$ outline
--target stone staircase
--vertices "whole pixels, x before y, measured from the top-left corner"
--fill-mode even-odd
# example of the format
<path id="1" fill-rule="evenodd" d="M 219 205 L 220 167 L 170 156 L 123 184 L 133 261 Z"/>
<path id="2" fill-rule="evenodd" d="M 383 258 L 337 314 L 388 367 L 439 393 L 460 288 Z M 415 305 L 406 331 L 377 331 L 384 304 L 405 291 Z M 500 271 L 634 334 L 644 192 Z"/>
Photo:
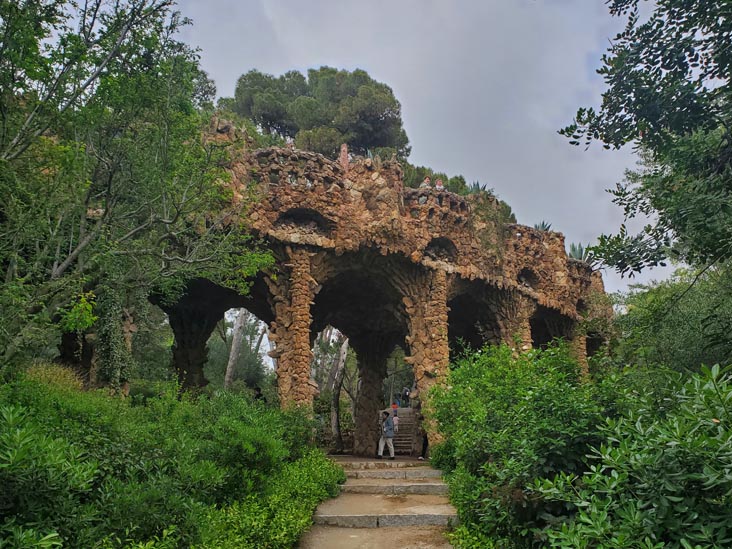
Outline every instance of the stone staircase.
<path id="1" fill-rule="evenodd" d="M 446 549 L 451 547 L 443 535 L 450 525 L 458 522 L 456 512 L 447 498 L 447 487 L 441 478 L 441 472 L 430 467 L 423 462 L 399 457 L 395 460 L 377 460 L 344 456 L 335 458 L 345 469 L 348 478 L 338 497 L 324 502 L 318 507 L 314 516 L 314 525 L 300 542 L 299 549 L 364 549 L 390 547 L 425 549 L 433 548 Z"/>
<path id="2" fill-rule="evenodd" d="M 416 450 L 416 417 L 413 408 L 398 408 L 399 425 L 398 430 L 395 434 L 393 441 L 396 455 L 405 455 L 412 456 Z"/>

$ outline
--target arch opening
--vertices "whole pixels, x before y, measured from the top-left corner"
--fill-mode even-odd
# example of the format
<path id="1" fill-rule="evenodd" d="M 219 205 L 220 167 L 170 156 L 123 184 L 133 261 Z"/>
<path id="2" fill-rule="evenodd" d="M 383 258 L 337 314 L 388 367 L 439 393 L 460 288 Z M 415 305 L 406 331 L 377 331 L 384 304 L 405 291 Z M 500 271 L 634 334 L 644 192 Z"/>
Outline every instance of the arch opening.
<path id="1" fill-rule="evenodd" d="M 275 227 L 290 227 L 299 230 L 304 230 L 325 236 L 330 235 L 335 228 L 335 222 L 327 218 L 317 211 L 309 208 L 292 208 L 281 214 L 275 223 Z"/>
<path id="2" fill-rule="evenodd" d="M 167 321 L 174 335 L 174 342 L 171 350 L 172 362 L 182 387 L 189 388 L 199 388 L 208 385 L 211 365 L 211 344 L 214 340 L 216 331 L 223 319 L 225 321 L 227 311 L 233 308 L 246 308 L 252 313 L 252 317 L 270 323 L 274 316 L 268 302 L 269 293 L 263 279 L 260 275 L 252 281 L 249 295 L 243 296 L 232 290 L 221 286 L 203 278 L 190 281 L 182 298 L 172 304 L 167 303 L 163 296 L 152 295 L 149 300 L 167 314 Z"/>
<path id="3" fill-rule="evenodd" d="M 602 335 L 596 332 L 589 332 L 586 337 L 586 356 L 589 358 L 597 354 L 605 343 L 605 338 L 602 337 Z"/>
<path id="4" fill-rule="evenodd" d="M 267 401 L 274 401 L 276 397 L 276 381 L 273 362 L 266 353 L 272 348 L 268 336 L 268 325 L 245 307 L 236 307 L 228 310 L 217 324 L 207 342 L 208 355 L 203 370 L 205 376 L 213 388 L 226 388 L 233 391 L 253 391 L 258 387 L 262 390 Z"/>
<path id="5" fill-rule="evenodd" d="M 574 323 L 571 319 L 563 315 L 557 311 L 540 305 L 537 310 L 530 320 L 531 334 L 534 348 L 539 349 L 544 349 L 555 339 L 563 338 L 561 339 L 571 340 L 573 336 Z"/>
<path id="6" fill-rule="evenodd" d="M 517 282 L 522 285 L 529 288 L 534 289 L 538 289 L 539 287 L 540 279 L 536 272 L 529 268 L 524 268 L 517 274 Z"/>
<path id="7" fill-rule="evenodd" d="M 385 387 L 392 388 L 388 382 L 390 373 L 405 374 L 404 347 L 408 329 L 404 307 L 400 294 L 383 274 L 378 272 L 378 260 L 363 269 L 357 269 L 348 263 L 349 269 L 338 273 L 323 282 L 311 308 L 313 321 L 311 327 L 316 332 L 330 326 L 347 336 L 351 351 L 351 374 L 358 377 L 354 394 L 344 390 L 338 394 L 338 399 L 343 398 L 352 413 L 353 421 L 353 453 L 357 455 L 373 455 L 380 435 L 377 422 L 379 411 L 385 408 L 388 395 L 384 393 Z M 344 440 L 344 446 L 350 441 Z M 394 360 L 398 363 L 395 369 Z"/>
<path id="8" fill-rule="evenodd" d="M 501 343 L 501 331 L 496 304 L 498 296 L 478 289 L 475 284 L 471 283 L 464 293 L 459 294 L 448 301 L 448 337 L 451 359 L 464 350 L 476 351 L 486 345 L 496 345 Z"/>
<path id="9" fill-rule="evenodd" d="M 455 262 L 458 253 L 457 248 L 453 242 L 449 239 L 444 237 L 438 237 L 432 239 L 425 248 L 424 255 L 433 259 L 451 262 Z"/>

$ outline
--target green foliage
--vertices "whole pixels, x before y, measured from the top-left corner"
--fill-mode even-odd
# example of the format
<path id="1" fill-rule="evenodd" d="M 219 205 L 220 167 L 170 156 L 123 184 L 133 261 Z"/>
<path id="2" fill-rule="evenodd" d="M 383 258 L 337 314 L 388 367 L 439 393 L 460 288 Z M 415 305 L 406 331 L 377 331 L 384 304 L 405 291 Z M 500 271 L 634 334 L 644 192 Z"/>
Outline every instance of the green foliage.
<path id="1" fill-rule="evenodd" d="M 732 416 L 732 368 L 703 367 L 701 373 L 688 376 L 656 366 L 607 369 L 593 380 L 576 382 L 576 367 L 561 348 L 513 358 L 508 348 L 492 348 L 458 360 L 450 374 L 447 388 L 437 389 L 432 396 L 434 409 L 446 442 L 434 449 L 433 462 L 451 472 L 448 478 L 452 500 L 460 513 L 461 525 L 450 535 L 455 547 L 554 547 L 657 548 L 726 547 L 732 543 L 728 522 L 732 490 L 732 439 L 729 427 Z"/>
<path id="2" fill-rule="evenodd" d="M 114 290 L 110 288 L 104 288 L 101 293 L 100 306 L 102 313 L 97 331 L 99 339 L 98 349 L 99 353 L 99 379 L 117 392 L 120 388 L 121 384 L 129 380 L 129 372 L 132 360 L 131 353 L 124 340 L 121 323 L 122 315 L 121 296 Z"/>
<path id="3" fill-rule="evenodd" d="M 145 309 L 139 310 L 139 314 L 146 320 L 138 325 L 138 330 L 133 339 L 132 360 L 130 371 L 130 378 L 151 381 L 157 381 L 172 380 L 175 375 L 174 371 L 170 367 L 172 360 L 172 348 L 174 341 L 174 336 L 166 317 L 161 309 L 150 305 Z"/>
<path id="4" fill-rule="evenodd" d="M 4 283 L 0 288 L 0 368 L 45 353 L 46 342 L 58 335 L 58 329 L 77 331 L 89 328 L 97 314 L 109 327 L 100 329 L 100 344 L 108 346 L 108 364 L 115 363 L 116 342 L 104 340 L 119 335 L 111 323 L 122 321 L 105 308 L 95 312 L 89 291 L 102 298 L 102 286 L 114 289 L 118 305 L 136 313 L 152 290 L 179 291 L 191 277 L 203 276 L 243 292 L 248 288 L 245 278 L 273 260 L 256 243 L 242 236 L 242 226 L 229 222 L 246 212 L 247 201 L 232 207 L 223 166 L 244 145 L 244 141 L 224 145 L 200 139 L 208 123 L 212 85 L 200 68 L 197 52 L 176 39 L 178 31 L 189 22 L 173 12 L 173 0 L 89 1 L 82 7 L 71 0 L 0 2 L 0 109 L 3 113 L 0 131 L 0 261 Z M 107 367 L 114 381 L 122 364 Z"/>
<path id="5" fill-rule="evenodd" d="M 346 137 L 335 128 L 325 127 L 319 127 L 308 130 L 300 130 L 295 139 L 295 146 L 300 149 L 315 151 L 332 158 L 336 157 L 342 143 L 346 142 Z"/>
<path id="6" fill-rule="evenodd" d="M 389 87 L 372 79 L 365 71 L 358 69 L 352 72 L 326 67 L 309 70 L 307 77 L 294 70 L 277 77 L 253 70 L 241 76 L 237 83 L 234 100 L 225 99 L 220 104 L 249 119 L 269 133 L 294 139 L 298 147 L 334 156 L 341 143 L 347 143 L 353 153 L 364 155 L 370 150 L 381 148 L 392 148 L 400 159 L 409 155 L 408 139 L 402 125 L 400 105 Z"/>
<path id="7" fill-rule="evenodd" d="M 387 359 L 387 367 L 386 376 L 382 383 L 382 401 L 385 407 L 389 407 L 399 397 L 400 401 L 404 386 L 411 389 L 414 385 L 414 372 L 412 366 L 404 362 L 405 354 L 403 349 L 397 346 Z"/>
<path id="8" fill-rule="evenodd" d="M 732 490 L 732 378 L 730 368 L 703 368 L 702 374 L 694 376 L 674 394 L 674 406 L 663 416 L 658 415 L 653 401 L 649 402 L 644 394 L 631 395 L 637 405 L 618 419 L 610 420 L 601 428 L 606 441 L 591 453 L 594 463 L 584 475 L 561 473 L 555 479 L 536 481 L 535 487 L 544 497 L 576 508 L 576 515 L 569 521 L 550 530 L 548 534 L 552 547 L 658 548 L 725 547 L 732 545 L 732 534 L 729 530 L 729 513 Z"/>
<path id="9" fill-rule="evenodd" d="M 298 498 L 280 495 L 272 486 L 298 491 L 291 483 L 302 478 L 304 494 L 311 506 L 334 491 L 342 473 L 307 445 L 313 429 L 312 421 L 296 411 L 284 413 L 236 395 L 222 392 L 200 400 L 177 399 L 175 387 L 163 388 L 143 402 L 122 401 L 100 392 L 85 393 L 57 367 L 32 368 L 26 379 L 0 386 L 0 479 L 4 488 L 0 497 L 0 536 L 33 539 L 55 534 L 67 547 L 120 546 L 183 547 L 200 543 L 207 524 L 237 502 L 257 502 L 264 506 L 291 541 L 303 531 L 304 512 L 309 520 L 312 508 L 298 514 L 293 510 Z M 292 498 L 291 508 L 279 515 L 280 498 Z M 285 478 L 280 486 L 272 479 Z"/>
<path id="10" fill-rule="evenodd" d="M 7 536 L 16 538 L 12 546 L 32 546 L 30 541 L 59 541 L 56 533 L 51 531 L 55 525 L 45 521 L 53 515 L 55 524 L 61 524 L 74 520 L 77 515 L 88 520 L 95 515 L 95 511 L 86 503 L 91 494 L 94 480 L 98 472 L 97 464 L 92 460 L 87 459 L 83 452 L 66 440 L 53 438 L 46 434 L 41 425 L 29 418 L 27 411 L 22 407 L 5 405 L 0 407 L 0 483 L 3 487 L 0 497 L 0 538 Z"/>
<path id="11" fill-rule="evenodd" d="M 317 425 L 316 438 L 316 442 L 318 447 L 326 449 L 330 452 L 334 450 L 341 451 L 337 446 L 333 433 L 331 423 L 332 392 L 328 390 L 322 392 L 314 399 L 313 406 L 314 417 Z M 339 403 L 339 421 L 341 434 L 342 438 L 352 437 L 355 427 L 355 422 L 352 413 L 352 404 L 346 392 L 343 390 Z"/>
<path id="12" fill-rule="evenodd" d="M 577 143 L 599 139 L 608 146 L 618 147 L 630 141 L 639 140 L 653 148 L 663 147 L 676 136 L 714 129 L 728 116 L 729 86 L 732 73 L 732 53 L 729 48 L 729 7 L 726 0 L 689 0 L 681 5 L 673 0 L 659 0 L 645 16 L 639 8 L 641 0 L 610 0 L 608 4 L 611 15 L 627 17 L 627 25 L 613 40 L 607 54 L 602 57 L 603 67 L 598 70 L 608 86 L 599 112 L 589 109 L 579 109 L 576 123 L 561 131 Z"/>
<path id="13" fill-rule="evenodd" d="M 551 230 L 552 224 L 544 220 L 541 221 L 541 222 L 534 225 L 534 228 L 541 231 L 547 231 Z"/>
<path id="14" fill-rule="evenodd" d="M 662 265 L 666 258 L 678 258 L 693 264 L 708 264 L 729 259 L 732 255 L 731 213 L 732 142 L 730 128 L 732 53 L 729 47 L 729 6 L 726 0 L 657 1 L 650 10 L 640 10 L 640 0 L 613 0 L 608 3 L 611 14 L 627 18 L 627 26 L 613 41 L 599 71 L 607 85 L 600 110 L 580 108 L 573 124 L 560 131 L 574 144 L 599 140 L 607 147 L 620 147 L 633 141 L 638 144 L 642 154 L 642 170 L 627 173 L 626 182 L 612 191 L 616 203 L 624 208 L 626 218 L 654 219 L 637 234 L 629 234 L 624 224 L 617 235 L 602 235 L 596 249 L 597 255 L 624 274 L 638 272 L 648 266 Z"/>
<path id="15" fill-rule="evenodd" d="M 202 547 L 269 549 L 286 549 L 292 547 L 312 522 L 312 514 L 320 501 L 338 495 L 337 484 L 345 481 L 345 475 L 341 468 L 325 459 L 320 451 L 309 451 L 296 461 L 285 465 L 269 482 L 262 494 L 248 497 L 241 501 L 220 510 L 212 511 L 208 518 Z"/>
<path id="16" fill-rule="evenodd" d="M 697 273 L 680 269 L 670 280 L 650 285 L 634 286 L 628 294 L 620 297 L 619 307 L 624 312 L 616 316 L 615 324 L 619 337 L 618 343 L 613 350 L 613 355 L 618 362 L 626 364 L 661 365 L 687 373 L 698 372 L 700 364 L 728 363 L 732 357 L 732 292 L 728 268 L 724 266 Z"/>
<path id="17" fill-rule="evenodd" d="M 730 179 L 732 172 L 730 146 L 727 131 L 723 128 L 676 137 L 669 147 L 641 155 L 640 170 L 626 172 L 626 180 L 612 191 L 613 201 L 624 209 L 626 219 L 637 217 L 644 219 L 653 213 L 655 222 L 646 224 L 639 234 L 629 234 L 624 224 L 617 235 L 601 235 L 597 249 L 602 259 L 624 273 L 638 272 L 644 267 L 664 264 L 665 258 L 680 259 L 693 264 L 706 264 L 726 261 L 732 253 L 732 234 L 729 229 L 731 208 Z"/>
<path id="18" fill-rule="evenodd" d="M 579 369 L 564 347 L 558 347 L 514 357 L 509 346 L 487 348 L 458 360 L 449 374 L 446 388 L 436 388 L 431 396 L 434 413 L 446 441 L 433 450 L 432 460 L 440 468 L 451 471 L 449 478 L 452 502 L 456 505 L 465 532 L 472 532 L 471 536 L 523 547 L 535 544 L 535 534 L 564 509 L 549 504 L 527 487 L 537 478 L 551 476 L 559 472 L 582 473 L 585 469 L 584 457 L 592 443 L 599 442 L 596 427 L 601 420 L 601 409 L 593 399 L 591 386 L 578 382 Z M 456 540 L 459 546 L 470 547 L 471 543 Z"/>
<path id="19" fill-rule="evenodd" d="M 95 296 L 94 292 L 86 292 L 78 295 L 75 302 L 71 306 L 61 310 L 61 319 L 59 323 L 61 328 L 67 332 L 81 332 L 89 328 L 99 319 L 94 313 L 94 309 L 96 305 Z"/>
<path id="20" fill-rule="evenodd" d="M 450 177 L 445 173 L 435 171 L 429 167 L 413 165 L 406 161 L 402 161 L 405 187 L 418 188 L 426 176 L 430 177 L 433 184 L 439 179 L 442 179 L 446 190 L 462 195 L 476 194 L 487 190 L 485 186 L 475 182 L 470 186 L 467 185 L 465 178 L 461 175 Z"/>

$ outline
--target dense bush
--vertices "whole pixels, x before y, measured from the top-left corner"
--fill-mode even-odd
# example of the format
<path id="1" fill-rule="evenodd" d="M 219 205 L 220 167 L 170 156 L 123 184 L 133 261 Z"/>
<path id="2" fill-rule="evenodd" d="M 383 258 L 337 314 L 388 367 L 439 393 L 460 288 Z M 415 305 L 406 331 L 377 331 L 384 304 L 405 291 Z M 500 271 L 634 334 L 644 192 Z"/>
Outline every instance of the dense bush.
<path id="1" fill-rule="evenodd" d="M 42 547 L 34 541 L 47 536 L 45 547 L 57 541 L 68 547 L 115 547 L 151 543 L 158 547 L 190 546 L 201 542 L 202 526 L 222 513 L 222 520 L 236 502 L 255 500 L 270 509 L 270 522 L 279 522 L 294 540 L 308 525 L 315 501 L 333 492 L 342 472 L 309 446 L 313 423 L 302 414 L 271 409 L 237 395 L 222 393 L 194 400 L 177 400 L 173 387 L 140 403 L 112 398 L 102 392 L 80 392 L 77 382 L 55 367 L 33 369 L 26 378 L 0 388 L 0 538 L 27 539 L 13 542 L 11 547 Z M 281 513 L 270 501 L 279 495 L 272 491 L 273 480 L 292 474 L 291 469 L 301 472 L 298 477 L 307 488 L 310 498 L 292 498 L 301 515 L 283 508 Z"/>
<path id="2" fill-rule="evenodd" d="M 613 350 L 613 355 L 623 363 L 661 365 L 686 373 L 698 373 L 701 364 L 729 363 L 732 358 L 732 279 L 728 264 L 698 273 L 687 270 L 679 270 L 668 280 L 645 286 L 635 286 L 626 294 L 620 297 L 619 305 L 624 313 L 616 317 L 615 324 L 619 339 Z"/>
<path id="3" fill-rule="evenodd" d="M 454 542 L 463 547 L 488 547 L 490 543 L 529 546 L 537 540 L 536 533 L 565 511 L 560 504 L 544 500 L 538 493 L 526 488 L 537 478 L 552 476 L 559 472 L 582 473 L 585 469 L 584 457 L 590 446 L 600 440 L 596 427 L 602 417 L 600 405 L 592 397 L 591 386 L 579 382 L 579 369 L 564 347 L 558 347 L 514 357 L 509 346 L 488 348 L 458 361 L 449 375 L 447 388 L 439 388 L 431 395 L 436 417 L 446 441 L 433 450 L 433 463 L 448 471 L 452 499 L 457 508 L 463 525 L 454 536 Z"/>
<path id="4" fill-rule="evenodd" d="M 591 453 L 594 464 L 584 476 L 562 473 L 553 479 L 536 482 L 536 489 L 545 497 L 577 508 L 577 513 L 571 520 L 550 530 L 549 535 L 553 547 L 655 548 L 732 547 L 732 432 L 732 376 L 729 369 L 723 370 L 716 366 L 702 369 L 702 374 L 693 376 L 673 396 L 668 411 L 658 414 L 654 396 L 635 392 L 636 407 L 617 419 L 610 419 L 601 429 L 606 441 Z"/>
<path id="5" fill-rule="evenodd" d="M 451 471 L 448 477 L 452 498 L 463 523 L 451 534 L 456 547 L 541 547 L 671 549 L 732 546 L 732 438 L 729 427 L 732 416 L 732 370 L 715 366 L 685 379 L 680 373 L 660 368 L 629 368 L 608 372 L 600 379 L 577 381 L 576 366 L 561 347 L 514 357 L 506 347 L 486 349 L 455 364 L 448 381 L 449 387 L 435 391 L 432 401 L 446 441 L 433 454 L 436 464 Z"/>
<path id="6" fill-rule="evenodd" d="M 260 549 L 288 548 L 293 546 L 301 534 L 310 524 L 313 511 L 318 503 L 324 499 L 337 495 L 337 483 L 343 481 L 343 471 L 323 459 L 319 451 L 311 451 L 295 462 L 288 464 L 272 478 L 261 494 L 252 495 L 221 510 L 212 512 L 207 522 L 208 526 L 204 536 L 204 546 L 225 549 Z"/>

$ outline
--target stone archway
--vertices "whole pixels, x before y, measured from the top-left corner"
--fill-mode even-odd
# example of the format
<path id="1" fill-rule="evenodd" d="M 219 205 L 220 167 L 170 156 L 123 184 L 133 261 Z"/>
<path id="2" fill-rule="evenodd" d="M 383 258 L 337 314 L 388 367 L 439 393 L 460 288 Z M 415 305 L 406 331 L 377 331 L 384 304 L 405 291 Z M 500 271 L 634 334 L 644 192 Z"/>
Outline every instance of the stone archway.
<path id="1" fill-rule="evenodd" d="M 361 455 L 372 453 L 379 435 L 375 419 L 381 406 L 381 387 L 386 374 L 386 360 L 396 346 L 403 343 L 407 333 L 406 311 L 399 292 L 393 285 L 388 275 L 389 263 L 378 255 L 365 257 L 347 256 L 330 261 L 328 273 L 319 281 L 319 286 L 312 305 L 312 331 L 317 332 L 327 325 L 333 326 L 347 337 L 356 354 L 360 385 L 355 405 L 354 453 Z"/>
<path id="2" fill-rule="evenodd" d="M 539 305 L 530 320 L 531 331 L 534 348 L 545 348 L 553 339 L 564 339 L 568 341 L 572 340 L 574 336 L 574 322 L 569 318 L 554 310 Z"/>
<path id="3" fill-rule="evenodd" d="M 448 330 L 451 353 L 462 351 L 463 347 L 467 350 L 477 350 L 488 344 L 498 344 L 502 341 L 501 336 L 500 313 L 498 306 L 500 296 L 496 290 L 487 289 L 479 284 L 461 281 L 455 285 L 460 286 L 459 292 L 448 301 Z"/>
<path id="4" fill-rule="evenodd" d="M 262 276 L 252 282 L 250 294 L 245 297 L 232 290 L 216 284 L 206 279 L 194 279 L 189 282 L 181 298 L 171 303 L 159 295 L 150 296 L 150 301 L 161 308 L 168 316 L 169 323 L 174 335 L 174 343 L 172 349 L 172 361 L 182 389 L 204 387 L 208 382 L 204 375 L 204 366 L 208 358 L 207 343 L 216 325 L 228 310 L 234 308 L 245 308 L 265 323 L 271 322 L 273 318 L 272 311 L 268 304 L 268 293 Z"/>
<path id="5" fill-rule="evenodd" d="M 247 214 L 247 232 L 269 243 L 276 257 L 276 268 L 256 278 L 249 296 L 243 297 L 205 281 L 193 281 L 179 302 L 165 306 L 176 332 L 175 364 L 182 382 L 189 387 L 206 383 L 198 371 L 205 358 L 205 339 L 214 323 L 229 307 L 245 307 L 268 324 L 277 368 L 278 389 L 283 406 L 311 404 L 317 388 L 310 376 L 312 335 L 329 323 L 347 335 L 356 351 L 365 389 L 360 407 L 359 452 L 370 452 L 374 433 L 367 419 L 378 406 L 378 393 L 387 357 L 396 344 L 405 347 L 419 393 L 444 380 L 449 362 L 449 342 L 461 337 L 474 347 L 487 343 L 506 342 L 524 349 L 542 345 L 557 335 L 571 338 L 583 306 L 594 292 L 602 292 L 602 281 L 589 265 L 567 258 L 561 234 L 503 222 L 503 206 L 492 196 L 465 197 L 426 189 L 405 189 L 399 164 L 359 158 L 340 164 L 313 153 L 284 148 L 269 148 L 244 153 L 230 164 L 232 196 L 242 196 L 254 181 L 260 199 Z M 575 346 L 584 360 L 585 340 Z"/>
<path id="6" fill-rule="evenodd" d="M 448 324 L 450 347 L 451 353 L 459 352 L 464 346 L 467 350 L 477 350 L 486 345 L 497 345 L 502 343 L 517 344 L 525 351 L 531 347 L 532 340 L 529 321 L 534 305 L 520 292 L 502 289 L 482 281 L 469 281 L 459 278 L 453 280 L 451 296 L 448 302 L 449 311 Z"/>

